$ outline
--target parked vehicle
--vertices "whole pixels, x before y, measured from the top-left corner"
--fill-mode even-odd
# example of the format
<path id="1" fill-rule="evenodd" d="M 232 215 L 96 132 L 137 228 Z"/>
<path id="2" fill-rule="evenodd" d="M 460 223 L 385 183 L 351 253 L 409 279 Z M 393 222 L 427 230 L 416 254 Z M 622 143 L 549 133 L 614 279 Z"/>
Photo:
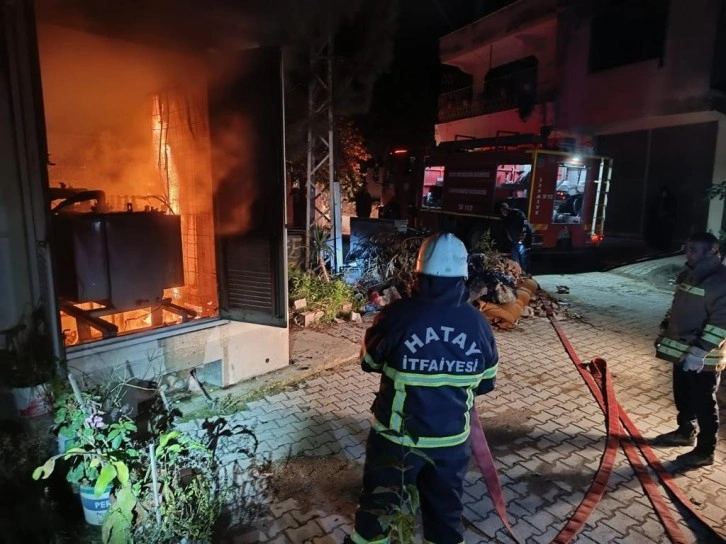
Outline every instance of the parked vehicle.
<path id="1" fill-rule="evenodd" d="M 497 210 L 500 203 L 505 202 L 524 211 L 532 228 L 531 246 L 533 250 L 560 251 L 581 250 L 599 245 L 603 238 L 605 215 L 613 161 L 607 157 L 546 149 L 518 147 L 513 149 L 476 149 L 476 140 L 440 143 L 435 153 L 425 158 L 416 220 L 419 227 L 453 232 L 472 247 L 487 229 L 504 250 L 506 242 Z"/>

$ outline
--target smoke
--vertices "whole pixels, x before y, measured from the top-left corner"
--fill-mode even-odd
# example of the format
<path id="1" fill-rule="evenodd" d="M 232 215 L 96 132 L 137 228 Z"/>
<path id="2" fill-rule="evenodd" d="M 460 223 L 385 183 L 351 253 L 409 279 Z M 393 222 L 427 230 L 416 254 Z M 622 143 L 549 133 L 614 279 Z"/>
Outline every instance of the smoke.
<path id="1" fill-rule="evenodd" d="M 53 185 L 64 182 L 72 186 L 103 190 L 112 195 L 132 195 L 165 194 L 165 181 L 158 171 L 157 150 L 154 143 L 154 129 L 153 98 L 167 88 L 184 88 L 195 84 L 189 76 L 199 71 L 199 62 L 192 58 L 119 40 L 110 39 L 48 24 L 40 24 L 38 29 L 44 102 L 49 152 L 54 166 L 48 171 Z"/>
<path id="2" fill-rule="evenodd" d="M 251 155 L 257 144 L 254 130 L 249 118 L 238 115 L 229 115 L 222 126 L 216 127 L 212 155 L 216 185 L 216 198 L 225 204 L 218 207 L 216 229 L 218 235 L 242 235 L 253 227 L 255 200 L 258 195 L 257 180 L 260 174 L 256 167 L 257 161 Z"/>

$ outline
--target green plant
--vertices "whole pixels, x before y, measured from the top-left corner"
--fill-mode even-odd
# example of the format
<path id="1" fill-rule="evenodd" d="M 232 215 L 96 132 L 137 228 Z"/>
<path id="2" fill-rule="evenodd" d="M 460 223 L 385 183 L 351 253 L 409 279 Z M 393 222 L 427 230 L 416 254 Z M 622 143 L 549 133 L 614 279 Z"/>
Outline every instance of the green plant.
<path id="1" fill-rule="evenodd" d="M 355 301 L 355 291 L 341 279 L 336 277 L 328 280 L 313 272 L 305 272 L 298 269 L 291 269 L 289 273 L 289 295 L 291 300 L 306 299 L 308 309 L 315 311 L 320 310 L 324 312 L 322 322 L 332 322 L 341 310 L 343 303 Z"/>
<path id="2" fill-rule="evenodd" d="M 330 229 L 314 226 L 309 229 L 308 233 L 311 251 L 311 261 L 316 264 L 315 271 L 319 272 L 326 281 L 330 281 L 330 276 L 327 270 L 327 260 L 333 255 L 333 250 L 330 244 L 331 240 L 331 234 Z"/>
<path id="3" fill-rule="evenodd" d="M 99 396 L 88 393 L 81 393 L 83 403 L 79 403 L 75 395 L 69 388 L 64 391 L 55 394 L 53 403 L 54 423 L 54 430 L 57 435 L 68 441 L 68 447 L 72 447 L 74 442 L 82 433 L 87 416 L 86 411 L 87 406 L 99 405 Z"/>
<path id="4" fill-rule="evenodd" d="M 501 253 L 498 249 L 489 229 L 482 232 L 473 242 L 471 253 L 479 253 L 484 255 L 484 263 L 487 268 L 492 269 L 498 267 L 501 261 Z"/>
<path id="5" fill-rule="evenodd" d="M 103 521 L 101 535 L 103 544 L 151 543 L 176 544 L 184 539 L 210 541 L 222 511 L 231 503 L 246 511 L 233 514 L 238 520 L 258 510 L 249 498 L 250 484 L 256 491 L 266 480 L 254 458 L 257 442 L 253 432 L 241 425 L 231 425 L 222 417 L 202 428 L 208 432 L 197 439 L 173 426 L 179 414 L 178 410 L 167 411 L 162 402 L 150 403 L 150 413 L 134 422 L 119 401 L 118 387 L 107 385 L 102 391 L 82 392 L 80 401 L 69 390 L 59 394 L 56 403 L 56 427 L 71 438 L 71 447 L 64 453 L 52 456 L 33 472 L 33 479 L 47 479 L 59 465 L 67 470 L 66 479 L 73 483 L 92 484 L 96 495 L 112 485 L 111 505 Z M 240 481 L 239 472 L 232 471 L 215 456 L 221 441 L 225 446 L 219 451 L 225 461 L 238 454 L 245 455 L 244 471 L 250 471 L 252 483 Z M 232 410 L 237 406 L 231 398 L 219 404 L 222 409 Z"/>
<path id="6" fill-rule="evenodd" d="M 176 543 L 186 538 L 197 540 L 209 541 L 223 504 L 224 495 L 216 484 L 211 450 L 200 442 L 177 430 L 171 430 L 160 435 L 154 442 L 154 458 L 152 463 L 150 449 L 145 449 L 141 463 L 147 468 L 132 487 L 136 501 L 133 509 L 129 509 L 130 503 L 125 505 L 113 505 L 107 517 L 108 534 L 113 535 L 115 531 L 128 531 L 134 543 Z M 126 529 L 122 525 L 123 521 L 130 518 L 134 524 Z M 155 469 L 157 478 L 152 475 Z"/>
<path id="7" fill-rule="evenodd" d="M 420 496 L 415 480 L 412 484 L 407 481 L 406 474 L 411 469 L 410 458 L 416 456 L 433 465 L 434 461 L 419 448 L 408 446 L 401 446 L 402 455 L 398 458 L 387 460 L 385 466 L 400 471 L 400 483 L 395 486 L 380 486 L 372 492 L 384 498 L 392 495 L 396 497 L 395 501 L 387 502 L 382 510 L 376 513 L 383 529 L 389 536 L 392 542 L 400 544 L 413 544 L 416 527 L 416 515 L 420 508 Z M 407 438 L 413 443 L 417 443 L 417 438 L 406 431 L 402 432 L 387 430 L 380 434 L 402 438 Z M 402 414 L 404 428 L 406 423 L 406 416 Z"/>
<path id="8" fill-rule="evenodd" d="M 52 456 L 41 466 L 35 469 L 33 479 L 47 479 L 55 469 L 57 460 L 71 461 L 71 467 L 65 478 L 72 483 L 93 486 L 95 495 L 99 496 L 110 486 L 116 482 L 122 487 L 129 483 L 129 470 L 128 461 L 139 457 L 139 450 L 133 447 L 131 436 L 137 429 L 135 423 L 129 419 L 123 419 L 109 424 L 104 421 L 102 412 L 93 412 L 84 419 L 82 427 L 73 439 L 73 446 L 64 453 Z"/>

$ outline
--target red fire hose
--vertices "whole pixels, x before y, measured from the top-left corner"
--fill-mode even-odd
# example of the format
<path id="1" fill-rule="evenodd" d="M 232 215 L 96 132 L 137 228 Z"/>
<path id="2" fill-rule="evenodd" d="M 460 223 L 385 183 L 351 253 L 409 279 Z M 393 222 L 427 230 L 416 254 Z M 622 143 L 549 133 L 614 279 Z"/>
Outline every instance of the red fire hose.
<path id="1" fill-rule="evenodd" d="M 671 474 L 666 471 L 646 441 L 616 399 L 611 376 L 604 359 L 597 357 L 587 364 L 583 364 L 555 316 L 549 301 L 540 296 L 548 317 L 570 358 L 601 408 L 606 418 L 607 442 L 598 470 L 586 494 L 568 521 L 552 542 L 556 544 L 568 544 L 582 528 L 604 494 L 615 463 L 618 447 L 622 448 L 663 526 L 668 537 L 674 544 L 686 544 L 688 541 L 673 516 L 671 510 L 645 465 L 638 456 L 638 449 L 662 485 L 671 493 L 673 498 L 695 518 L 718 540 L 726 541 L 694 508 L 690 501 L 679 488 Z M 472 449 L 496 510 L 510 536 L 518 543 L 522 542 L 514 533 L 507 517 L 506 504 L 498 478 L 493 458 L 488 446 L 476 411 L 472 408 Z"/>

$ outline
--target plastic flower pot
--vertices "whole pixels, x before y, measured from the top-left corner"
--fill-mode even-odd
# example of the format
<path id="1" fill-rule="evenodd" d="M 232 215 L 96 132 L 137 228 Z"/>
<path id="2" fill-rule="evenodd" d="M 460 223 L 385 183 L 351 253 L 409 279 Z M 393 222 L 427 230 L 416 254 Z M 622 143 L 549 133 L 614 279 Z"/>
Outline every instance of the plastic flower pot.
<path id="1" fill-rule="evenodd" d="M 70 443 L 73 439 L 73 437 L 69 437 L 65 436 L 60 432 L 57 437 L 57 454 L 61 454 L 65 453 L 68 449 Z"/>
<path id="2" fill-rule="evenodd" d="M 94 487 L 90 486 L 80 485 L 80 497 L 86 522 L 91 525 L 98 526 L 102 525 L 103 521 L 110 506 L 110 495 L 113 487 L 109 486 L 100 496 L 96 496 L 94 492 Z"/>
<path id="3" fill-rule="evenodd" d="M 16 410 L 19 416 L 24 417 L 34 417 L 46 414 L 50 411 L 50 405 L 45 385 L 38 385 L 33 387 L 24 387 L 11 389 Z"/>

